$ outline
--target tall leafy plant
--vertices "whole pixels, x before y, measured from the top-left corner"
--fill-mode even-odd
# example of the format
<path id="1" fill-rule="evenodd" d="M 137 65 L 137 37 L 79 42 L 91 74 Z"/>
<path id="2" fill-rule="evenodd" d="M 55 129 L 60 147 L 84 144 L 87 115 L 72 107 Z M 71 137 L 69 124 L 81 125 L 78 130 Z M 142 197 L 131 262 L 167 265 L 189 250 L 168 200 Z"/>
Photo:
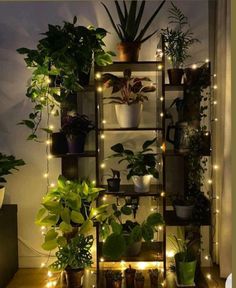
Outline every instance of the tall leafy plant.
<path id="1" fill-rule="evenodd" d="M 123 1 L 123 10 L 118 1 L 114 1 L 116 7 L 116 11 L 119 19 L 119 24 L 115 24 L 114 19 L 109 10 L 107 6 L 103 2 L 102 4 L 106 11 L 108 15 L 112 25 L 118 36 L 121 42 L 138 42 L 142 43 L 146 41 L 154 35 L 158 30 L 156 30 L 147 36 L 144 36 L 164 4 L 167 1 L 165 0 L 161 2 L 161 3 L 146 23 L 141 29 L 140 26 L 145 8 L 146 1 L 142 1 L 140 5 L 137 3 L 140 1 L 131 1 L 128 9 L 126 2 L 127 1 Z"/>

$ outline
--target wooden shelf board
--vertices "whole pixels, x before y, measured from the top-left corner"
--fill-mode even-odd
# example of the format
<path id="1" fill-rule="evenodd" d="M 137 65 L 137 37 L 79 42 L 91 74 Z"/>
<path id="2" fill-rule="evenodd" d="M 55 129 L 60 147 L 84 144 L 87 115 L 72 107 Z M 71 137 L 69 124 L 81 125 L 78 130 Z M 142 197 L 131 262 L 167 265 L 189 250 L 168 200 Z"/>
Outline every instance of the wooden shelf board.
<path id="1" fill-rule="evenodd" d="M 147 129 L 147 127 L 131 128 L 120 128 L 116 127 L 118 128 L 99 128 L 98 131 L 158 131 L 156 130 L 161 131 L 164 129 L 160 127 L 150 127 L 152 128 L 148 127 Z"/>
<path id="2" fill-rule="evenodd" d="M 117 262 L 123 260 L 129 262 L 136 262 L 141 261 L 148 262 L 159 261 L 163 261 L 163 242 L 142 242 L 142 246 L 140 254 L 137 256 L 123 256 L 115 261 L 114 260 L 110 260 L 105 257 L 101 254 L 100 253 L 99 258 L 103 258 L 105 260 L 102 262 Z M 100 242 L 99 245 L 99 251 L 102 251 L 102 247 L 103 243 Z"/>
<path id="3" fill-rule="evenodd" d="M 86 151 L 82 153 L 74 153 L 58 154 L 53 154 L 51 155 L 55 158 L 63 158 L 76 157 L 80 158 L 78 157 L 96 157 L 96 152 L 94 151 Z"/>
<path id="4" fill-rule="evenodd" d="M 189 220 L 185 220 L 181 219 L 176 216 L 175 211 L 167 211 L 169 210 L 165 211 L 165 217 L 164 215 L 165 221 L 165 225 L 168 226 L 184 226 L 193 225 L 197 225 L 197 223 L 193 221 Z M 210 220 L 211 219 L 205 219 L 199 224 L 202 226 L 207 226 L 211 225 Z"/>
<path id="5" fill-rule="evenodd" d="M 148 192 L 135 192 L 134 190 L 134 186 L 132 185 L 120 185 L 120 191 L 116 192 L 112 192 L 108 191 L 103 192 L 104 194 L 109 195 L 117 196 L 122 197 L 129 196 L 144 197 L 148 197 L 152 196 L 161 197 L 162 188 L 163 188 L 162 184 L 158 184 L 156 185 L 151 185 L 150 187 L 150 191 Z M 102 187 L 107 188 L 107 186 L 101 185 Z"/>
<path id="6" fill-rule="evenodd" d="M 122 71 L 126 68 L 128 68 L 132 70 L 133 71 L 153 71 L 157 70 L 157 67 L 156 66 L 164 63 L 161 61 L 146 61 L 130 62 L 126 62 L 116 61 L 118 62 L 113 62 L 113 64 L 105 66 L 96 66 L 96 71 L 105 72 L 109 72 L 109 73 L 117 71 Z M 162 70 L 158 71 L 161 72 L 161 71 Z"/>

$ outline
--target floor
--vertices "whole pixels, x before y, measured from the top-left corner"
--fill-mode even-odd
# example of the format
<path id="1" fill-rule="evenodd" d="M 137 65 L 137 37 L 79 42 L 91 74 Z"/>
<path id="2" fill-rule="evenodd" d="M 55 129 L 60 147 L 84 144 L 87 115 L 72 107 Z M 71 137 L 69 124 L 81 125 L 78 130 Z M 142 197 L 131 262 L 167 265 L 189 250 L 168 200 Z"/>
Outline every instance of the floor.
<path id="1" fill-rule="evenodd" d="M 47 269 L 20 269 L 16 274 L 11 282 L 6 288 L 36 288 L 55 287 L 57 288 L 66 287 L 61 284 L 60 279 L 57 284 L 57 281 L 60 278 L 58 274 L 50 278 L 50 283 L 48 279 L 52 275 L 47 275 Z M 199 288 L 224 288 L 224 280 L 220 279 L 219 276 L 218 267 L 214 267 L 210 268 L 204 268 L 202 272 L 204 277 L 202 277 L 196 287 Z M 169 275 L 167 279 L 167 288 L 176 288 L 176 287 L 173 275 Z M 211 277 L 208 276 L 211 275 Z M 93 287 L 88 287 L 91 288 Z"/>

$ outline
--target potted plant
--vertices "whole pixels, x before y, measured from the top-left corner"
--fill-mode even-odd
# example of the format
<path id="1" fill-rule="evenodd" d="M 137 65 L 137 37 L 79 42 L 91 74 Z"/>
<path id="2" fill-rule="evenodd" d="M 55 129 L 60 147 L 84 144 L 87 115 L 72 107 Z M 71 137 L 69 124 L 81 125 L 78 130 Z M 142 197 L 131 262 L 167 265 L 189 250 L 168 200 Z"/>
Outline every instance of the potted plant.
<path id="1" fill-rule="evenodd" d="M 112 205 L 113 213 L 102 224 L 101 235 L 104 240 L 103 251 L 103 255 L 111 260 L 115 260 L 120 259 L 122 255 L 131 256 L 138 256 L 141 250 L 142 240 L 146 241 L 150 241 L 154 238 L 154 234 L 156 231 L 156 227 L 164 224 L 164 222 L 161 213 L 152 213 L 141 223 L 135 222 L 128 220 L 122 223 L 122 215 L 132 215 L 132 209 L 126 205 L 122 206 L 120 210 L 115 204 Z M 113 248 L 116 247 L 116 249 Z"/>
<path id="2" fill-rule="evenodd" d="M 185 196 L 178 196 L 172 201 L 176 214 L 177 217 L 184 220 L 188 220 L 192 219 L 192 214 L 194 207 L 195 203 L 195 199 L 193 197 Z"/>
<path id="3" fill-rule="evenodd" d="M 16 159 L 15 156 L 11 155 L 7 155 L 0 153 L 0 210 L 1 209 L 3 202 L 5 192 L 5 188 L 1 183 L 5 183 L 7 182 L 4 176 L 11 174 L 12 174 L 12 170 L 20 170 L 16 167 L 19 166 L 25 165 L 25 162 L 21 159 Z"/>
<path id="4" fill-rule="evenodd" d="M 126 288 L 132 288 L 136 287 L 134 285 L 135 277 L 136 269 L 133 269 L 130 264 L 129 267 L 126 269 L 125 269 L 124 273 L 125 271 L 125 276 Z"/>
<path id="5" fill-rule="evenodd" d="M 41 127 L 42 112 L 47 109 L 56 116 L 60 115 L 58 109 L 60 103 L 65 104 L 70 95 L 81 91 L 86 83 L 84 81 L 84 77 L 88 75 L 94 60 L 98 66 L 105 66 L 112 63 L 111 56 L 115 54 L 104 50 L 104 44 L 103 40 L 108 32 L 102 28 L 95 28 L 92 26 L 86 27 L 76 25 L 77 19 L 75 16 L 72 23 L 64 21 L 64 25 L 48 25 L 48 31 L 42 34 L 46 37 L 40 39 L 36 49 L 21 48 L 17 49 L 18 53 L 25 55 L 25 61 L 27 66 L 33 70 L 31 80 L 27 90 L 26 96 L 34 105 L 33 110 L 29 115 L 28 119 L 23 120 L 19 123 L 31 129 L 31 133 L 28 137 L 29 140 L 33 139 L 37 141 L 38 130 L 42 128 L 45 132 L 50 132 L 48 128 Z"/>
<path id="6" fill-rule="evenodd" d="M 120 24 L 115 24 L 114 19 L 106 5 L 102 3 L 108 15 L 112 25 L 118 36 L 121 42 L 118 44 L 119 56 L 121 61 L 125 61 L 132 62 L 138 61 L 139 56 L 139 52 L 141 45 L 155 34 L 158 32 L 156 30 L 147 36 L 145 36 L 146 32 L 161 9 L 165 2 L 164 0 L 154 12 L 142 29 L 139 29 L 145 7 L 146 2 L 144 1 L 141 2 L 140 6 L 138 5 L 138 1 L 130 1 L 129 10 L 124 0 L 123 2 L 123 11 L 117 0 L 115 2 L 117 14 L 119 18 Z"/>
<path id="7" fill-rule="evenodd" d="M 122 276 L 122 272 L 120 271 L 114 271 L 112 274 L 112 284 L 111 288 L 121 288 L 122 286 L 122 281 L 123 277 Z"/>
<path id="8" fill-rule="evenodd" d="M 151 288 L 155 288 L 158 287 L 159 271 L 158 269 L 149 269 L 149 273 Z"/>
<path id="9" fill-rule="evenodd" d="M 171 85 L 180 85 L 182 81 L 182 77 L 184 73 L 182 68 L 185 61 L 190 56 L 188 53 L 189 48 L 195 43 L 200 41 L 194 37 L 193 39 L 193 34 L 189 28 L 188 19 L 179 8 L 175 6 L 173 2 L 171 2 L 171 7 L 169 10 L 169 24 L 170 26 L 174 25 L 174 29 L 169 27 L 162 29 L 162 33 L 164 40 L 164 46 L 166 57 L 167 55 L 172 65 L 172 69 L 167 69 L 169 80 Z"/>
<path id="10" fill-rule="evenodd" d="M 144 283 L 145 279 L 142 273 L 143 272 L 137 272 L 135 276 L 135 287 L 138 288 L 144 288 Z"/>
<path id="11" fill-rule="evenodd" d="M 156 137 L 155 139 L 145 141 L 142 147 L 142 151 L 134 152 L 130 150 L 125 148 L 121 143 L 115 144 L 110 149 L 116 153 L 108 157 L 110 158 L 119 157 L 122 159 L 118 162 L 127 161 L 127 168 L 128 172 L 127 177 L 128 181 L 131 177 L 134 183 L 134 188 L 135 192 L 148 192 L 150 188 L 150 182 L 152 177 L 158 179 L 159 175 L 158 171 L 156 168 L 156 161 L 157 163 L 155 156 L 158 154 L 151 152 L 154 150 L 150 146 L 156 141 Z"/>
<path id="12" fill-rule="evenodd" d="M 92 207 L 96 200 L 102 188 L 95 187 L 89 180 L 79 181 L 74 181 L 68 180 L 62 176 L 59 176 L 57 186 L 50 189 L 48 193 L 43 197 L 42 207 L 38 212 L 36 218 L 36 224 L 47 228 L 42 246 L 45 251 L 57 250 L 56 254 L 57 260 L 49 266 L 50 270 L 55 271 L 60 271 L 64 269 L 68 283 L 75 283 L 70 286 L 71 288 L 81 287 L 80 279 L 84 268 L 89 266 L 92 262 L 90 251 L 91 246 L 93 242 L 93 237 L 89 234 L 95 222 L 105 221 L 108 216 L 107 211 L 108 205 L 102 205 L 96 208 Z"/>
<path id="13" fill-rule="evenodd" d="M 107 104 L 115 103 L 115 108 L 117 120 L 121 128 L 137 128 L 139 125 L 141 117 L 141 113 L 143 108 L 143 102 L 149 98 L 145 94 L 156 90 L 155 86 L 151 84 L 150 85 L 146 84 L 151 81 L 148 77 L 139 78 L 135 77 L 131 77 L 132 74 L 131 69 L 125 69 L 123 72 L 123 77 L 119 77 L 110 73 L 105 73 L 102 77 L 105 88 L 109 88 L 112 87 L 112 95 L 120 91 L 120 95 L 107 97 L 104 97 L 104 99 L 108 99 L 111 101 Z"/>
<path id="14" fill-rule="evenodd" d="M 174 257 L 175 259 L 175 266 L 178 284 L 179 285 L 190 285 L 188 286 L 194 285 L 194 281 L 196 269 L 197 259 L 191 248 L 191 242 L 182 238 L 177 238 L 174 234 L 173 237 L 170 237 L 171 242 L 175 249 L 176 253 Z"/>
<path id="15" fill-rule="evenodd" d="M 113 192 L 118 192 L 120 189 L 120 171 L 112 169 L 111 168 L 112 174 L 113 175 L 108 175 L 112 177 L 107 179 L 108 187 L 108 191 Z"/>
<path id="16" fill-rule="evenodd" d="M 77 114 L 71 115 L 66 115 L 62 120 L 62 124 L 61 131 L 63 132 L 67 139 L 68 147 L 68 152 L 71 153 L 83 153 L 84 151 L 84 147 L 87 133 L 88 134 L 95 127 L 92 121 L 88 119 L 88 116 L 75 113 Z"/>

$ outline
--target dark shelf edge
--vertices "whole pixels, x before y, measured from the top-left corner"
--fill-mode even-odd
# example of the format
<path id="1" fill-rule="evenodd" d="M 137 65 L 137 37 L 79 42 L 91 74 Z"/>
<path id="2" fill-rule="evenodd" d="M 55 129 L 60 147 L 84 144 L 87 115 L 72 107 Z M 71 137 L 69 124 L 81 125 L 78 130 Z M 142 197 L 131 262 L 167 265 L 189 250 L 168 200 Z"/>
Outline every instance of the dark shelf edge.
<path id="1" fill-rule="evenodd" d="M 98 131 L 154 131 L 152 130 L 159 131 L 163 131 L 164 129 L 160 127 L 147 128 L 143 127 L 144 128 L 99 128 Z"/>
<path id="2" fill-rule="evenodd" d="M 75 153 L 59 154 L 51 154 L 53 158 L 66 158 L 75 157 L 79 158 L 86 157 L 96 157 L 96 152 L 94 151 L 85 151 L 87 152 L 79 153 Z"/>

